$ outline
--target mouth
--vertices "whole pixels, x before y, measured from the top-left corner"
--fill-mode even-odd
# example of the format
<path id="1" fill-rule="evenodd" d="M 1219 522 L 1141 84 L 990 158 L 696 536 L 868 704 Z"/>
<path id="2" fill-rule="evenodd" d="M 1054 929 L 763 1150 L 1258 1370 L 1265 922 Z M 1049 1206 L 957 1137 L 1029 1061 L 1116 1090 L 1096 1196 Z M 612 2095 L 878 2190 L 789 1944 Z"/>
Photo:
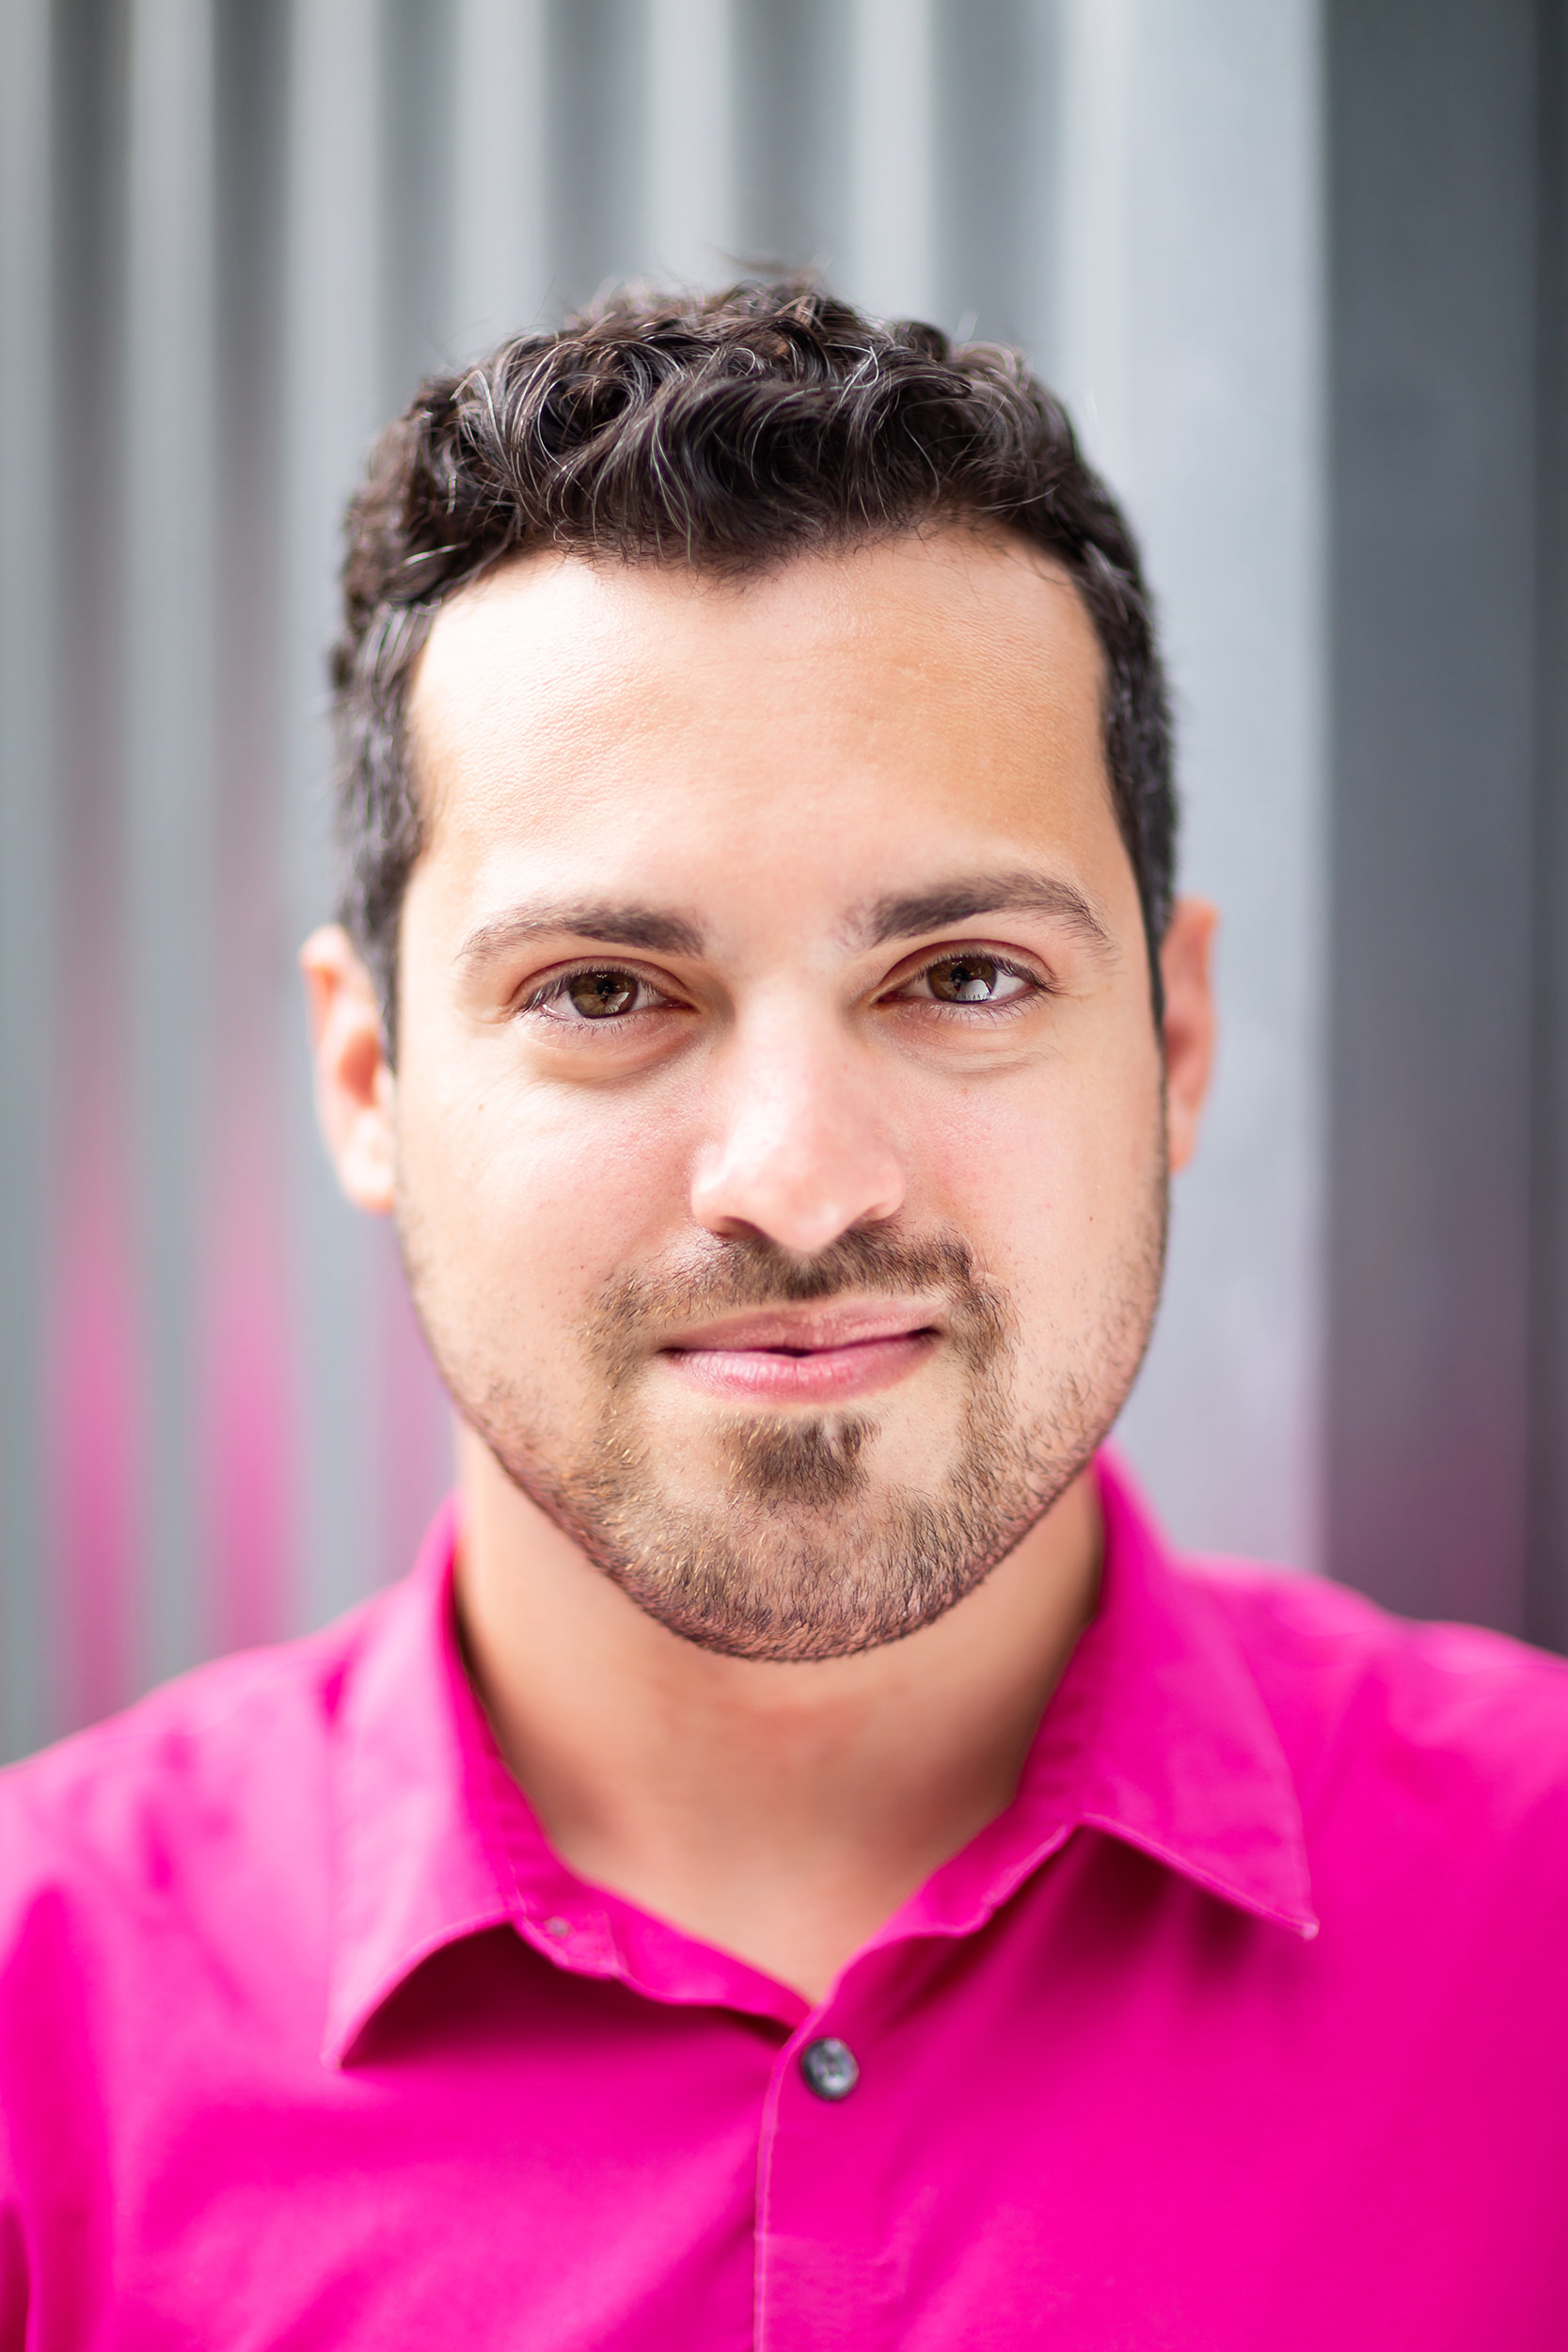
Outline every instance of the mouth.
<path id="1" fill-rule="evenodd" d="M 800 1310 L 779 1309 L 725 1318 L 673 1337 L 659 1351 L 661 1359 L 683 1382 L 730 1402 L 821 1406 L 876 1393 L 911 1375 L 935 1348 L 941 1336 L 940 1321 L 927 1302 L 838 1303 Z"/>

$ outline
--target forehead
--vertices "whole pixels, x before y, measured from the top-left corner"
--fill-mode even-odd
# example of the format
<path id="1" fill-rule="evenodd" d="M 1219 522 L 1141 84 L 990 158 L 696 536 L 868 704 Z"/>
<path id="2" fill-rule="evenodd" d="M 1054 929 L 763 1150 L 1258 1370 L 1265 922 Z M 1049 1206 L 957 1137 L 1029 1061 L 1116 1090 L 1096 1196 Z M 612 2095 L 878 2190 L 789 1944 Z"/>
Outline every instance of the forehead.
<path id="1" fill-rule="evenodd" d="M 960 835 L 976 853 L 1005 846 L 1046 847 L 1100 864 L 1119 851 L 1102 750 L 1102 655 L 1072 581 L 1038 552 L 1013 537 L 953 530 L 790 560 L 737 581 L 668 564 L 619 564 L 550 554 L 519 560 L 461 594 L 436 618 L 408 706 L 410 747 L 428 821 L 429 859 L 471 869 L 499 856 L 614 864 L 652 857 L 667 871 L 722 844 L 731 854 L 790 861 L 804 841 L 829 841 L 860 870 L 844 878 L 856 896 L 930 834 Z"/>

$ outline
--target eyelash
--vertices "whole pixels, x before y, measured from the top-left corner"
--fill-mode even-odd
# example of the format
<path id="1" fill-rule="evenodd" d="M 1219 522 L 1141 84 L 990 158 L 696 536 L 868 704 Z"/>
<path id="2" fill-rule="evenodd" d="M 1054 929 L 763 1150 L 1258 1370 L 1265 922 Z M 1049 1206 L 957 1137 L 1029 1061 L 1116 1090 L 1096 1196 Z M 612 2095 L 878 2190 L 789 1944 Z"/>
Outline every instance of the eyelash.
<path id="1" fill-rule="evenodd" d="M 1053 993 L 1050 984 L 1022 962 L 988 950 L 983 960 L 1009 977 L 1028 983 L 1026 990 L 998 1003 L 950 1003 L 932 996 L 903 999 L 917 1002 L 944 1018 L 955 1017 L 964 1022 L 1013 1014 L 1037 996 Z M 523 1013 L 543 1012 L 562 1002 L 574 980 L 594 973 L 623 972 L 659 1003 L 672 1003 L 650 978 L 631 968 L 587 961 L 553 977 L 521 999 L 516 1010 Z M 944 964 L 978 955 L 978 951 L 948 948 L 911 973 L 880 1002 L 896 1001 L 915 983 Z M 640 1004 L 627 1012 L 603 1016 L 596 1022 L 584 1017 L 566 1025 L 586 1031 L 615 1032 L 624 1023 L 653 1008 Z"/>
<path id="2" fill-rule="evenodd" d="M 555 976 L 526 995 L 516 1009 L 521 1012 L 540 1011 L 562 1001 L 575 980 L 595 973 L 623 973 L 659 1002 L 673 1002 L 654 982 L 636 970 L 601 961 L 585 961 Z M 602 1017 L 597 1023 L 583 1018 L 570 1025 L 610 1029 L 650 1007 L 637 1006 L 631 1012 Z"/>
<path id="3" fill-rule="evenodd" d="M 995 1003 L 952 1003 L 931 996 L 905 1000 L 920 1003 L 925 1009 L 945 1018 L 956 1018 L 966 1024 L 977 1018 L 994 1020 L 1018 1013 L 1036 997 L 1054 993 L 1041 976 L 1021 961 L 989 950 L 947 948 L 907 977 L 891 994 L 895 1000 L 917 981 L 943 965 L 970 960 L 982 961 L 993 966 L 997 973 L 1027 983 L 1027 988 L 1014 996 Z"/>

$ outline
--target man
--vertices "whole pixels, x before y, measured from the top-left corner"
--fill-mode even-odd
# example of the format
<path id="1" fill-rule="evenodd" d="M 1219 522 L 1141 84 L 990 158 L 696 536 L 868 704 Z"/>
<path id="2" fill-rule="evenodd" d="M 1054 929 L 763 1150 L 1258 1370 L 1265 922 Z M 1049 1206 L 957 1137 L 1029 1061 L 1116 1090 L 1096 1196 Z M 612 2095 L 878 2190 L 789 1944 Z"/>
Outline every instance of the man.
<path id="1" fill-rule="evenodd" d="M 415 1301 L 458 1411 L 458 1495 L 407 1582 L 309 1642 L 209 1668 L 8 1776 L 0 1804 L 0 2341 L 8 2345 L 905 2346 L 1547 2346 L 1568 2330 L 1568 1693 L 1560 1666 L 1481 1633 L 1404 1627 L 1313 1581 L 1175 1561 L 1102 1444 L 1137 1370 L 1158 1301 L 1168 1173 L 1192 1152 L 1210 1057 L 1209 909 L 1173 898 L 1165 703 L 1133 546 L 1056 407 L 1017 363 L 786 287 L 666 305 L 634 294 L 426 390 L 381 444 L 351 516 L 337 687 L 347 879 L 342 919 L 305 948 L 323 1127 L 349 1197 L 398 1220 Z"/>

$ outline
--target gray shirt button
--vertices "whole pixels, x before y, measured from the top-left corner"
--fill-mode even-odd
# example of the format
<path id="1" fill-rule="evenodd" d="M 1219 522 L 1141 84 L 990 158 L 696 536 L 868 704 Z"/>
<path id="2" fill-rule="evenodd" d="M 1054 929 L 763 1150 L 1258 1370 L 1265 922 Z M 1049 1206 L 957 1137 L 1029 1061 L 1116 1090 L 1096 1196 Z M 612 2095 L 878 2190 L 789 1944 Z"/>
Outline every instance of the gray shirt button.
<path id="1" fill-rule="evenodd" d="M 829 2102 L 841 2101 L 850 2093 L 858 2082 L 860 2070 L 853 2054 L 844 2042 L 834 2037 L 825 2037 L 813 2042 L 800 2055 L 800 2071 L 808 2088 L 817 2096 Z"/>

